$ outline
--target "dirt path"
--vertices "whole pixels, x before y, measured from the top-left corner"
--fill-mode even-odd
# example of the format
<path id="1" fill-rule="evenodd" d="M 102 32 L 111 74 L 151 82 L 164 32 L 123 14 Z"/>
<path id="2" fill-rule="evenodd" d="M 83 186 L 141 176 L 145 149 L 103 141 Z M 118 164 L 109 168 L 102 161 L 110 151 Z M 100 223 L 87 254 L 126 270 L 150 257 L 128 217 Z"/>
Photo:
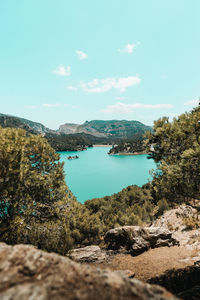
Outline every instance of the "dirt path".
<path id="1" fill-rule="evenodd" d="M 130 274 L 134 273 L 136 278 L 145 281 L 152 277 L 158 275 L 163 274 L 166 270 L 174 268 L 182 268 L 191 265 L 196 261 L 195 257 L 197 256 L 198 250 L 194 249 L 189 249 L 186 247 L 181 247 L 176 246 L 172 247 L 163 247 L 149 250 L 138 256 L 134 257 L 130 255 L 124 254 L 119 254 L 114 257 L 110 263 L 95 264 L 102 268 L 108 268 L 112 270 L 129 270 Z"/>

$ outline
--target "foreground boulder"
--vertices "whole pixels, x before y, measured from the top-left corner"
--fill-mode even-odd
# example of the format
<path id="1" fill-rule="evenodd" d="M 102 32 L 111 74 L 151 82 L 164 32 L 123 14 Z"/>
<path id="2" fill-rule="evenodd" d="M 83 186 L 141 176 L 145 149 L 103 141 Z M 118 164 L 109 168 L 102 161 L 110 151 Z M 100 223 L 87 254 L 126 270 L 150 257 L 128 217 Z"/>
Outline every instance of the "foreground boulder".
<path id="1" fill-rule="evenodd" d="M 134 256 L 138 255 L 147 250 L 151 248 L 154 248 L 166 246 L 171 247 L 169 246 L 179 245 L 179 243 L 176 239 L 172 238 L 172 234 L 169 230 L 158 227 L 151 227 L 129 226 L 122 226 L 124 227 L 119 227 L 108 231 L 106 234 L 104 239 L 108 249 L 116 250 L 120 250 L 123 252 L 129 253 Z"/>
<path id="2" fill-rule="evenodd" d="M 134 279 L 130 279 L 124 275 L 119 273 L 107 271 L 76 263 L 67 258 L 52 253 L 48 253 L 36 249 L 32 246 L 23 245 L 9 246 L 5 244 L 0 244 L 0 299 L 3 300 L 39 300 L 49 300 L 53 299 L 60 300 L 64 299 L 77 300 L 95 300 L 99 299 L 104 300 L 124 300 L 149 300 L 153 299 L 158 300 L 167 300 L 178 299 L 172 295 L 164 289 L 158 286 L 146 284 Z"/>

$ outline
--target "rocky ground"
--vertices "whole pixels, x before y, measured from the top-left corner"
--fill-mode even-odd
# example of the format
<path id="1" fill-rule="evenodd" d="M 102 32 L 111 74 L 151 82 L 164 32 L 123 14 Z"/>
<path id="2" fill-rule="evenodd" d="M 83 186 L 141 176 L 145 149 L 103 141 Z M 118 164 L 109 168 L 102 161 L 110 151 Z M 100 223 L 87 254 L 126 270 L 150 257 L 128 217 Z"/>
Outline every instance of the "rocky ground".
<path id="1" fill-rule="evenodd" d="M 62 300 L 66 299 L 75 300 L 116 300 L 120 299 L 129 300 L 168 300 L 178 299 L 164 289 L 155 285 L 145 284 L 135 279 L 130 279 L 124 273 L 114 272 L 76 263 L 69 259 L 56 254 L 48 253 L 36 249 L 32 246 L 22 245 L 10 246 L 0 243 L 0 300 L 47 300 L 51 299 Z"/>
<path id="2" fill-rule="evenodd" d="M 198 209 L 188 205 L 182 205 L 174 209 L 167 211 L 149 227 L 143 228 L 136 226 L 126 226 L 111 230 L 105 235 L 105 241 L 108 249 L 101 249 L 97 246 L 92 246 L 76 250 L 71 253 L 72 259 L 82 262 L 88 262 L 95 266 L 102 268 L 108 268 L 113 271 L 121 271 L 132 277 L 142 280 L 144 282 L 150 281 L 156 278 L 152 281 L 162 285 L 178 295 L 180 294 L 183 299 L 200 299 L 200 292 L 196 298 L 193 298 L 194 289 L 198 290 L 198 284 L 194 283 L 190 278 L 185 278 L 192 272 L 184 271 L 187 267 L 192 270 L 194 269 L 194 263 L 196 263 L 195 272 L 199 267 L 196 262 L 200 261 L 200 218 Z M 165 284 L 167 277 L 169 282 L 172 281 L 170 276 L 180 277 L 180 274 L 187 274 L 182 279 L 181 290 L 177 291 Z M 190 287 L 184 290 L 187 280 L 191 283 Z M 174 273 L 169 270 L 177 270 L 177 273 Z M 200 287 L 200 276 L 197 281 Z M 163 275 L 165 279 L 161 280 Z"/>
<path id="3" fill-rule="evenodd" d="M 199 208 L 183 205 L 174 209 L 167 211 L 149 227 L 129 226 L 118 227 L 107 232 L 105 236 L 105 246 L 101 248 L 95 245 L 73 250 L 69 255 L 71 259 L 54 254 L 50 254 L 36 249 L 32 246 L 19 245 L 11 246 L 0 244 L 0 299 L 6 300 L 45 299 L 72 299 L 76 300 L 115 299 L 133 299 L 137 300 L 158 299 L 177 299 L 161 287 L 150 285 L 146 283 L 158 284 L 168 290 L 179 298 L 187 300 L 195 300 L 200 299 L 200 226 Z"/>

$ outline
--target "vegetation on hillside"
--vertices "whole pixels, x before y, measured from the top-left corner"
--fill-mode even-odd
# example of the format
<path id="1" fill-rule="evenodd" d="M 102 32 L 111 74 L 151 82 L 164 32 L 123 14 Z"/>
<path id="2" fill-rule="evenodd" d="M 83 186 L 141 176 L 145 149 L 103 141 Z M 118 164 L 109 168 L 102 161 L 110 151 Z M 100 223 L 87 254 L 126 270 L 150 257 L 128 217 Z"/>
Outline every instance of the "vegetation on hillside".
<path id="1" fill-rule="evenodd" d="M 120 192 L 112 195 L 113 196 L 107 196 L 102 198 L 98 198 L 86 201 L 85 205 L 89 210 L 92 215 L 96 214 L 99 218 L 102 224 L 105 231 L 115 227 L 126 225 L 140 225 L 143 223 L 148 223 L 152 221 L 154 216 L 155 208 L 152 203 L 152 199 L 148 185 L 145 185 L 141 188 L 135 185 L 127 187 Z"/>
<path id="2" fill-rule="evenodd" d="M 85 147 L 90 147 L 94 144 L 108 144 L 111 142 L 106 138 L 100 138 L 93 136 L 89 134 L 64 134 L 60 133 L 62 134 L 46 134 L 45 137 L 53 148 L 57 151 L 73 151 L 85 149 Z"/>

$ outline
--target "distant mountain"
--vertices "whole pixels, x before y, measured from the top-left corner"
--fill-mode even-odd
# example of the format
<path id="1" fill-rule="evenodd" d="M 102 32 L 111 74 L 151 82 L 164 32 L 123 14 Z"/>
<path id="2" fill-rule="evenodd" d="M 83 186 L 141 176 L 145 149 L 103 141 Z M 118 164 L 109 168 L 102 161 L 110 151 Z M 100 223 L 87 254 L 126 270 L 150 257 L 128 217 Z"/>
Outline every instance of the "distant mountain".
<path id="1" fill-rule="evenodd" d="M 67 123 L 60 126 L 59 131 L 52 130 L 44 126 L 43 124 L 22 118 L 14 116 L 3 114 L 0 113 L 0 126 L 5 127 L 17 128 L 21 128 L 32 134 L 42 134 L 48 141 L 55 150 L 60 151 L 70 151 L 74 150 L 85 149 L 85 146 L 90 146 L 94 144 L 118 144 L 126 141 L 130 139 L 136 141 L 143 139 L 144 132 L 148 130 L 152 130 L 150 126 L 147 126 L 137 121 L 124 121 L 126 120 L 118 121 L 119 120 L 105 121 L 100 120 L 86 121 L 83 125 Z"/>
<path id="2" fill-rule="evenodd" d="M 47 133 L 56 134 L 58 134 L 57 131 L 52 130 L 44 126 L 43 124 L 22 118 L 14 116 L 3 114 L 0 113 L 0 126 L 4 127 L 19 128 L 25 129 L 27 131 L 34 134 L 43 134 L 43 135 Z"/>
<path id="3" fill-rule="evenodd" d="M 22 118 L 14 116 L 4 114 L 0 113 L 0 126 L 4 128 L 6 127 L 15 128 L 21 128 L 32 134 L 42 134 L 56 151 L 67 151 L 80 150 L 85 149 L 85 146 L 90 146 L 93 144 L 102 144 L 108 142 L 106 138 L 99 138 L 92 135 L 81 133 L 83 134 L 74 134 L 72 135 L 68 134 L 64 134 L 60 132 L 46 128 L 43 124 Z"/>
<path id="4" fill-rule="evenodd" d="M 66 123 L 66 124 L 60 126 L 58 131 L 61 133 L 68 134 L 72 134 L 83 133 L 90 134 L 97 137 L 102 137 L 112 139 L 128 139 L 137 134 L 141 134 L 141 135 L 146 131 L 152 130 L 152 128 L 138 121 L 115 120 L 106 121 L 102 120 L 95 120 L 91 121 L 87 121 L 83 124 L 79 125 L 79 124 Z"/>

